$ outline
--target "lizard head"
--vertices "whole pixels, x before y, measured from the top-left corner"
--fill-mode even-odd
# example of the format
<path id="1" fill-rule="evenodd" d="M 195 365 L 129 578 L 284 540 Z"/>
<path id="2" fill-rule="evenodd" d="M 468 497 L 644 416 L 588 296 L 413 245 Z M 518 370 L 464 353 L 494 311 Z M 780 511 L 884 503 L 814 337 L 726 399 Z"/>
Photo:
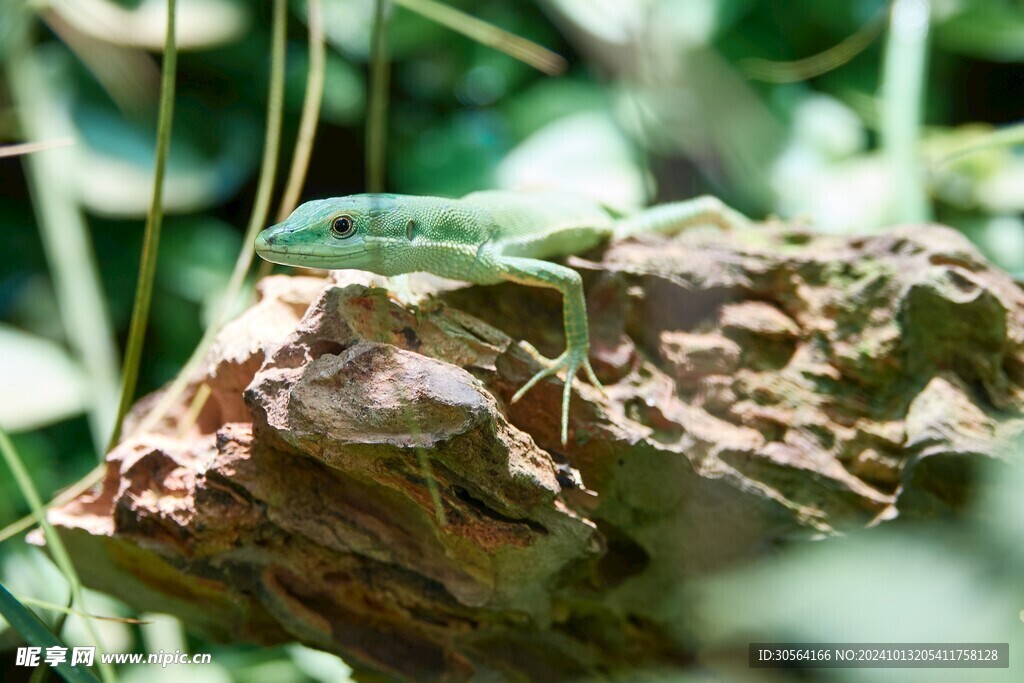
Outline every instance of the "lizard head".
<path id="1" fill-rule="evenodd" d="M 255 241 L 255 250 L 263 259 L 279 264 L 304 267 L 334 269 L 363 269 L 383 274 L 386 267 L 385 250 L 403 233 L 406 220 L 399 195 L 363 194 L 307 202 L 299 206 L 285 221 L 261 231 Z"/>

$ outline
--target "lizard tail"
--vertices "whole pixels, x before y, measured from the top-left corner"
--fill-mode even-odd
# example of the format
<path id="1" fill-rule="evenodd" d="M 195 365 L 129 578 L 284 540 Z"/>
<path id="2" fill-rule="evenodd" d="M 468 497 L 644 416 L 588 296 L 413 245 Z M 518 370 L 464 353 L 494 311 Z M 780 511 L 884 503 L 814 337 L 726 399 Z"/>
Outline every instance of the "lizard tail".
<path id="1" fill-rule="evenodd" d="M 673 235 L 687 228 L 699 225 L 716 225 L 724 229 L 746 226 L 751 223 L 750 219 L 725 204 L 715 196 L 705 195 L 690 200 L 659 205 L 619 220 L 615 224 L 614 234 L 616 238 L 624 238 L 641 233 L 650 232 Z"/>

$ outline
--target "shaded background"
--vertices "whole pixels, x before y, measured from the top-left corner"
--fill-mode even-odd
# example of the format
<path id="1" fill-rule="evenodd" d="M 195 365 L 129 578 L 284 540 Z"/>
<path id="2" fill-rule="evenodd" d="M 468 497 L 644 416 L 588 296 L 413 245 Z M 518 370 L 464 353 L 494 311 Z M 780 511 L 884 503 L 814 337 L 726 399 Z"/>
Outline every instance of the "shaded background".
<path id="1" fill-rule="evenodd" d="M 447 3 L 562 54 L 568 69 L 553 77 L 401 7 L 392 8 L 387 37 L 392 66 L 388 113 L 387 190 L 453 196 L 489 187 L 562 189 L 594 195 L 618 211 L 711 192 L 750 215 L 808 219 L 821 231 L 874 232 L 894 222 L 936 220 L 960 229 L 998 265 L 1016 275 L 1024 274 L 1024 158 L 991 134 L 1014 139 L 1024 108 L 1024 4 L 1009 0 L 779 0 L 536 0 L 464 0 Z M 0 416 L 45 497 L 93 468 L 116 404 L 117 363 L 127 332 L 151 187 L 164 10 L 160 1 L 57 1 L 39 15 L 10 0 L 0 3 L 0 143 L 71 138 L 75 144 L 40 153 L 35 171 L 21 158 L 0 158 L 0 368 Z M 266 115 L 270 30 L 270 4 L 230 0 L 180 0 L 178 90 L 165 198 L 167 212 L 139 390 L 148 393 L 172 379 L 193 350 L 223 293 L 253 204 Z M 988 514 L 913 532 L 920 546 L 883 536 L 796 550 L 709 593 L 708 632 L 730 643 L 749 623 L 772 623 L 779 638 L 842 639 L 850 629 L 822 614 L 853 615 L 866 604 L 842 604 L 842 582 L 880 577 L 879 605 L 918 616 L 936 598 L 919 583 L 941 565 L 946 594 L 979 591 L 942 614 L 965 620 L 964 640 L 1005 632 L 1021 641 L 1021 503 L 1005 490 L 1019 480 L 1002 476 L 1004 486 L 981 504 Z M 367 67 L 373 16 L 372 0 L 324 0 L 328 47 L 325 94 L 304 199 L 364 191 Z M 185 641 L 178 624 L 166 620 L 153 627 L 101 623 L 111 651 L 213 650 L 216 666 L 189 668 L 189 676 L 214 680 L 336 680 L 343 664 L 300 648 L 251 649 Z M 278 191 L 284 185 L 309 66 L 305 1 L 290 2 L 285 117 Z M 62 578 L 18 536 L 0 545 L 0 579 L 17 593 L 64 602 Z M 821 579 L 822 594 L 840 601 L 825 610 L 783 614 L 809 576 Z M 0 525 L 22 517 L 29 509 L 6 473 L 0 474 Z M 124 606 L 96 597 L 93 612 L 128 614 Z M 0 637 L 5 661 L 18 637 L 8 629 Z M 881 680 L 879 672 L 853 673 L 848 680 Z M 161 675 L 141 666 L 123 678 Z M 85 637 L 72 618 L 67 639 Z"/>

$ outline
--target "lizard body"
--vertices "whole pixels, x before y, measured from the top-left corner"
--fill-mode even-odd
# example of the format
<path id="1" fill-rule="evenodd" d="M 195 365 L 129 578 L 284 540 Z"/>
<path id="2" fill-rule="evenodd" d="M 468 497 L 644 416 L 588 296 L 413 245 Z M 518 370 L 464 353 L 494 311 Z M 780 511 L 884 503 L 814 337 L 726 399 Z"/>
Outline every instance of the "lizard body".
<path id="1" fill-rule="evenodd" d="M 581 368 L 596 387 L 601 388 L 588 360 L 589 336 L 585 302 L 580 275 L 573 269 L 545 260 L 589 249 L 608 238 L 652 231 L 672 234 L 692 225 L 711 223 L 726 227 L 744 223 L 748 220 L 712 196 L 658 206 L 631 216 L 617 218 L 594 200 L 558 193 L 525 193 L 502 191 L 482 191 L 457 199 L 386 194 L 366 194 L 310 201 L 298 207 L 284 222 L 261 231 L 256 240 L 256 251 L 263 259 L 284 265 L 328 269 L 362 269 L 389 276 L 421 271 L 478 284 L 494 284 L 504 281 L 557 289 L 562 294 L 566 349 L 557 359 L 546 359 L 527 345 L 529 352 L 546 366 L 521 387 L 511 399 L 514 403 L 540 380 L 566 369 L 561 416 L 561 442 L 567 443 L 569 406 L 572 380 Z"/>

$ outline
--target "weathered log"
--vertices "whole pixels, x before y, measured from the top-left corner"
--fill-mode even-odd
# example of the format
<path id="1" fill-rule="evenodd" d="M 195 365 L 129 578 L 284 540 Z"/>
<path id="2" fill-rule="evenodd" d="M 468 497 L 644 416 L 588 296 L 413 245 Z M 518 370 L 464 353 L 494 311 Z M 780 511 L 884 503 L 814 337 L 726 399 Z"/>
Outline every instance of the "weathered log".
<path id="1" fill-rule="evenodd" d="M 131 434 L 112 452 L 102 485 L 52 513 L 87 583 L 143 609 L 172 612 L 206 635 L 266 643 L 296 640 L 340 654 L 355 666 L 408 679 L 465 679 L 490 673 L 510 679 L 547 680 L 688 662 L 699 627 L 687 618 L 687 581 L 760 556 L 784 538 L 835 534 L 908 516 L 932 516 L 958 510 L 969 500 L 975 463 L 996 457 L 1000 441 L 1019 429 L 1024 385 L 1024 295 L 1011 278 L 992 267 L 957 233 L 939 226 L 903 227 L 874 237 L 842 238 L 777 225 L 727 233 L 694 231 L 670 240 L 654 236 L 612 245 L 588 259 L 569 259 L 586 277 L 597 370 L 608 396 L 577 382 L 572 401 L 569 447 L 558 443 L 560 382 L 547 380 L 513 406 L 509 398 L 539 367 L 516 342 L 523 337 L 551 356 L 563 347 L 558 295 L 522 286 L 443 286 L 417 308 L 405 307 L 372 285 L 373 275 L 346 273 L 327 279 L 276 276 L 261 282 L 261 300 L 223 331 L 206 367 L 157 431 Z M 211 393 L 194 424 L 184 420 L 191 401 L 203 383 Z"/>

